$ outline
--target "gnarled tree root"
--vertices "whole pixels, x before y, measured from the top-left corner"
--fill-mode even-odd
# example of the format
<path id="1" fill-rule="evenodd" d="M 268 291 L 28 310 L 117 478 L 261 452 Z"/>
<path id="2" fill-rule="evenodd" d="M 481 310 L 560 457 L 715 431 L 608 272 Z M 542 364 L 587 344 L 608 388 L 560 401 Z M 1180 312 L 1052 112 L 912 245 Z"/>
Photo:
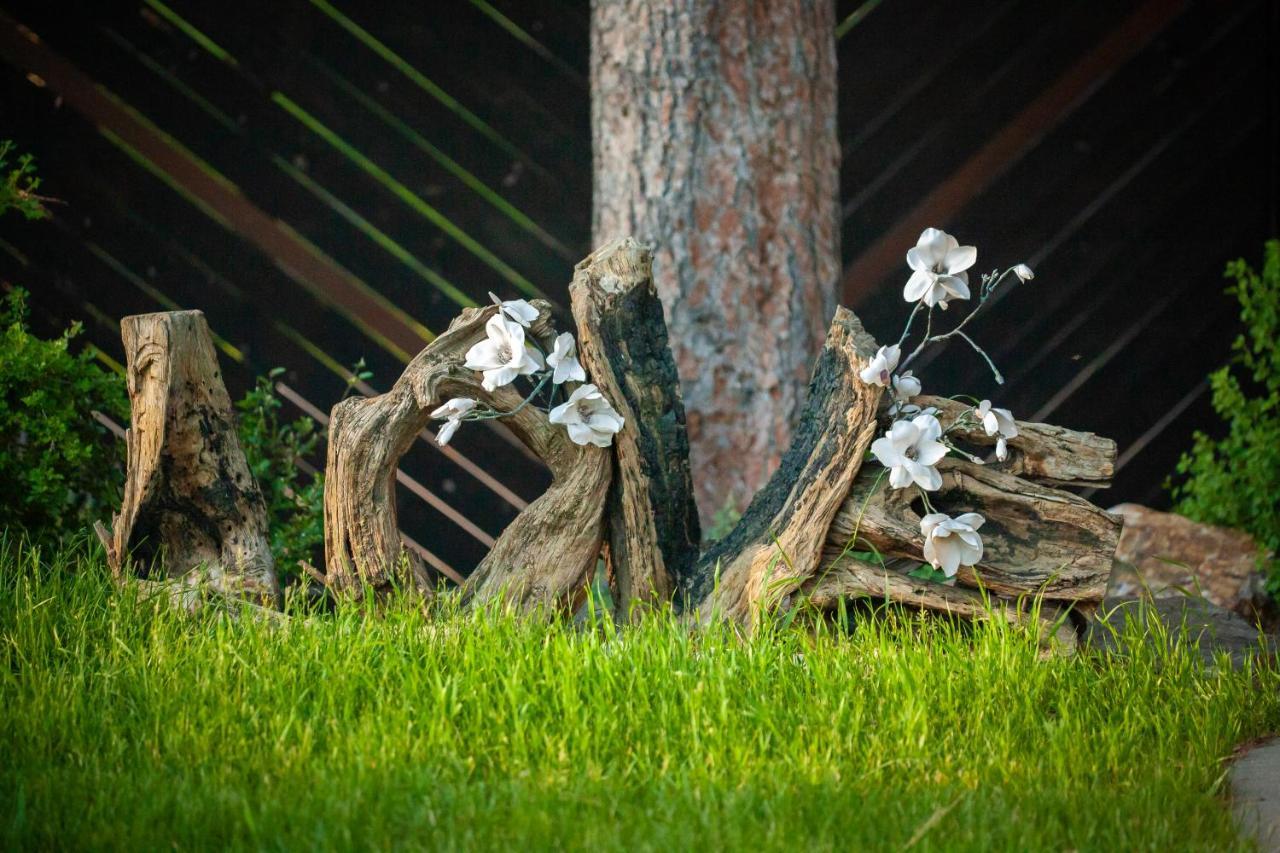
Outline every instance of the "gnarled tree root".
<path id="1" fill-rule="evenodd" d="M 417 554 L 403 546 L 397 524 L 394 485 L 397 462 L 438 405 L 453 397 L 471 397 L 502 411 L 515 411 L 524 398 L 511 385 L 489 392 L 482 387 L 479 373 L 463 367 L 467 350 L 485 337 L 484 325 L 498 308 L 465 309 L 444 333 L 422 350 L 388 392 L 373 398 L 344 400 L 334 407 L 330 423 L 325 495 L 326 575 L 330 589 L 349 596 L 369 591 L 380 596 L 399 586 L 430 594 L 430 579 Z M 503 421 L 525 445 L 549 466 L 554 479 L 548 490 L 517 515 L 464 585 L 464 596 L 472 603 L 500 600 L 530 611 L 560 608 L 578 599 L 596 562 L 603 538 L 603 510 L 611 475 L 610 454 L 603 448 L 576 445 L 536 407 L 527 405 Z M 550 346 L 549 305 L 536 303 L 542 313 L 530 332 Z"/>

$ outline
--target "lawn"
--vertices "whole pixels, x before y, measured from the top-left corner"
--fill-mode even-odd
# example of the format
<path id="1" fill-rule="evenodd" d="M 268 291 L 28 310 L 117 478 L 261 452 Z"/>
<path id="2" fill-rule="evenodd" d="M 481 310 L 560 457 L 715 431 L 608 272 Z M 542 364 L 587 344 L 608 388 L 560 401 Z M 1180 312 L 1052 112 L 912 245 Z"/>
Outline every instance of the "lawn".
<path id="1" fill-rule="evenodd" d="M 970 631 L 893 614 L 848 625 L 767 630 L 748 642 L 717 630 L 695 633 L 666 618 L 621 631 L 540 624 L 434 604 L 429 614 L 403 603 L 377 615 L 356 609 L 274 625 L 212 613 L 182 616 L 112 587 L 100 563 L 85 551 L 38 561 L 9 544 L 0 557 L 0 840 L 5 848 L 307 848 L 856 849 L 1221 849 L 1241 848 L 1223 804 L 1224 761 L 1237 743 L 1280 728 L 1280 673 L 1203 666 L 1177 642 L 1138 644 L 1131 658 L 1042 659 L 1033 637 L 996 625 Z"/>

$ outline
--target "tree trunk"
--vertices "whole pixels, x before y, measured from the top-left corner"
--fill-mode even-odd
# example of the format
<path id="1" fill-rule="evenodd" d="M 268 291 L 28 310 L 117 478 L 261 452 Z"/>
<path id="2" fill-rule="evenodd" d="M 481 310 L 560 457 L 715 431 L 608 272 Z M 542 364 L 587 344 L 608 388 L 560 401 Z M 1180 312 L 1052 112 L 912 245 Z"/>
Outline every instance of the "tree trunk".
<path id="1" fill-rule="evenodd" d="M 839 270 L 838 159 L 833 3 L 828 0 L 779 0 L 767 3 L 739 0 L 595 0 L 592 13 L 592 91 L 594 182 L 594 239 L 597 246 L 628 233 L 655 245 L 654 282 L 666 308 L 672 346 L 684 390 L 695 484 L 704 522 L 729 501 L 743 507 L 778 465 L 801 410 L 806 381 L 833 311 Z"/>
<path id="2" fill-rule="evenodd" d="M 134 565 L 144 572 L 162 567 L 167 577 L 194 585 L 207 585 L 219 592 L 278 604 L 279 588 L 270 547 L 266 509 L 261 491 L 251 475 L 237 437 L 231 403 L 219 371 L 210 333 L 201 311 L 182 311 L 125 317 L 121 322 L 131 409 L 131 427 L 127 433 L 128 472 L 121 506 L 110 533 L 100 528 L 111 567 L 120 578 Z"/>

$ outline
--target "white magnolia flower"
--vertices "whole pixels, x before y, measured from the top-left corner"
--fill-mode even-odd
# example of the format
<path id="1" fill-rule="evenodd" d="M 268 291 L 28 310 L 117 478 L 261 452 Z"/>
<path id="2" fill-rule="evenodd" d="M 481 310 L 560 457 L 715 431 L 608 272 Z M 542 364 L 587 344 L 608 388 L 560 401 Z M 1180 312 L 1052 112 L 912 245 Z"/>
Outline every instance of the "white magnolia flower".
<path id="1" fill-rule="evenodd" d="M 1025 282 L 1032 280 L 1035 276 L 1033 271 L 1027 264 L 1018 264 L 1013 269 L 1014 274 L 1022 281 Z"/>
<path id="2" fill-rule="evenodd" d="M 460 426 L 464 416 L 472 411 L 477 404 L 476 400 L 469 398 L 453 398 L 432 412 L 430 417 L 447 421 L 437 431 L 436 440 L 439 446 L 446 446 L 454 434 Z"/>
<path id="3" fill-rule="evenodd" d="M 905 488 L 914 482 L 926 490 L 933 491 L 942 487 L 942 477 L 933 466 L 947 454 L 947 447 L 938 441 L 942 434 L 942 428 L 937 418 L 930 414 L 921 414 L 910 420 L 895 421 L 888 433 L 875 441 L 870 449 L 880 463 L 890 470 L 890 485 L 894 488 Z"/>
<path id="4" fill-rule="evenodd" d="M 950 299 L 966 299 L 970 297 L 967 270 L 976 263 L 977 251 L 973 246 L 960 246 L 955 238 L 939 229 L 929 228 L 922 233 L 916 246 L 908 251 L 906 260 L 913 273 L 903 290 L 904 299 L 909 302 L 923 301 L 928 306 L 938 305 L 945 310 Z"/>
<path id="5" fill-rule="evenodd" d="M 526 328 L 539 316 L 539 310 L 523 299 L 503 301 L 494 292 L 489 292 L 490 299 L 500 307 L 500 312 Z"/>
<path id="6" fill-rule="evenodd" d="M 516 376 L 531 374 L 544 367 L 542 355 L 526 345 L 524 331 L 521 326 L 506 320 L 503 313 L 499 312 L 491 317 L 485 325 L 487 338 L 471 347 L 466 354 L 465 367 L 483 372 L 482 386 L 489 392 L 512 382 Z"/>
<path id="7" fill-rule="evenodd" d="M 942 570 L 948 578 L 954 577 L 961 565 L 968 566 L 976 565 L 983 557 L 983 543 L 981 537 L 976 531 L 986 520 L 978 513 L 966 513 L 953 518 L 941 513 L 933 513 L 923 517 L 919 523 L 924 540 L 923 555 L 934 567 Z"/>
<path id="8" fill-rule="evenodd" d="M 1007 409 L 992 407 L 989 400 L 983 400 L 975 410 L 982 423 L 984 430 L 988 436 L 999 436 L 996 445 L 996 456 L 999 461 L 1005 461 L 1008 456 L 1007 439 L 1017 437 L 1018 433 L 1018 428 L 1011 412 Z"/>
<path id="9" fill-rule="evenodd" d="M 881 346 L 866 368 L 860 372 L 860 377 L 866 384 L 886 387 L 890 385 L 892 371 L 897 367 L 900 357 L 900 349 L 897 345 Z"/>
<path id="10" fill-rule="evenodd" d="M 910 402 L 911 399 L 921 393 L 922 385 L 919 379 L 913 375 L 912 371 L 907 371 L 902 374 L 892 376 L 893 402 L 889 410 L 891 414 L 918 414 L 922 411 L 919 406 Z"/>
<path id="11" fill-rule="evenodd" d="M 580 445 L 593 444 L 600 447 L 609 447 L 612 443 L 614 434 L 620 431 L 624 424 L 624 418 L 615 411 L 594 384 L 584 384 L 574 391 L 567 401 L 551 410 L 548 417 L 551 422 L 565 425 L 572 441 Z"/>
<path id="12" fill-rule="evenodd" d="M 586 378 L 586 373 L 576 357 L 576 344 L 572 334 L 567 332 L 561 334 L 555 339 L 553 351 L 546 358 L 547 364 L 554 368 L 553 383 L 558 385 L 566 381 L 573 381 L 584 382 Z"/>

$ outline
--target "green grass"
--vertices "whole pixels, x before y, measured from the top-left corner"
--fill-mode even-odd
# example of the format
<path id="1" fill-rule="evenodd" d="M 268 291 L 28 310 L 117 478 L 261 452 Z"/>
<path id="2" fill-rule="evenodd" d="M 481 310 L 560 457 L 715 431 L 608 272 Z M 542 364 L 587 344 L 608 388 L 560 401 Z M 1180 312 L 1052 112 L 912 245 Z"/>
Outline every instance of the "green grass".
<path id="1" fill-rule="evenodd" d="M 697 635 L 663 618 L 619 633 L 461 613 L 445 602 L 426 614 L 405 604 L 378 615 L 351 610 L 277 626 L 213 613 L 181 616 L 110 586 L 96 558 L 66 554 L 42 566 L 10 545 L 0 554 L 0 846 L 7 848 L 308 848 L 900 849 L 916 837 L 915 849 L 1234 849 L 1238 846 L 1223 799 L 1224 760 L 1236 744 L 1280 725 L 1280 674 L 1204 667 L 1176 642 L 1141 645 L 1131 658 L 1040 659 L 1034 639 L 1007 627 L 969 631 L 890 615 L 853 626 L 767 632 L 748 642 L 714 630 Z"/>

